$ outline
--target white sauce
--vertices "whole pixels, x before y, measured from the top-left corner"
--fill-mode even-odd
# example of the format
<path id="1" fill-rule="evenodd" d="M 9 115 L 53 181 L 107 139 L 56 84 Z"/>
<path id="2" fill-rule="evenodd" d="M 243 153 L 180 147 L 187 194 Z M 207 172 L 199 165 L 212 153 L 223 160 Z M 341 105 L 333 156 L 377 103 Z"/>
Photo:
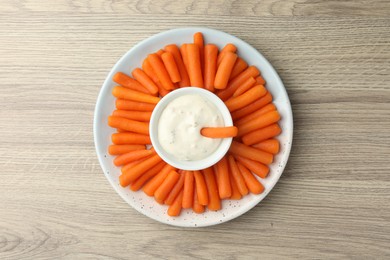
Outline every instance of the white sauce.
<path id="1" fill-rule="evenodd" d="M 221 143 L 221 139 L 203 137 L 199 131 L 204 127 L 208 127 L 223 126 L 223 120 L 222 116 L 216 107 L 208 100 L 199 95 L 183 95 L 170 102 L 163 111 L 158 122 L 158 140 L 164 150 L 168 153 L 180 160 L 187 161 L 199 160 L 205 158 L 214 152 Z"/>

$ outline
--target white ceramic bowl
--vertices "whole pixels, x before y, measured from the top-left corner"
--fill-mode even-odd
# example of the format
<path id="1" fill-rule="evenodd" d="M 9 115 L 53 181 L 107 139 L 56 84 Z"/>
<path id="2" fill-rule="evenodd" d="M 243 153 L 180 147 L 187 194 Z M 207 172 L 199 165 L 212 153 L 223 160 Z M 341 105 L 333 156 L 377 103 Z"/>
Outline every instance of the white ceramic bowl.
<path id="1" fill-rule="evenodd" d="M 278 75 L 269 62 L 254 48 L 240 39 L 223 32 L 211 29 L 193 27 L 195 28 L 180 28 L 160 33 L 140 42 L 125 54 L 114 66 L 108 75 L 102 87 L 97 100 L 94 117 L 94 141 L 99 161 L 105 175 L 116 192 L 132 207 L 143 214 L 153 219 L 170 225 L 186 227 L 195 227 L 215 225 L 236 218 L 254 207 L 270 192 L 279 179 L 286 165 L 291 149 L 293 130 L 293 120 L 290 102 L 283 84 Z M 184 210 L 179 217 L 169 217 L 166 212 L 167 206 L 156 203 L 154 199 L 145 195 L 142 191 L 133 192 L 128 188 L 122 188 L 119 184 L 120 169 L 112 164 L 114 157 L 108 154 L 107 149 L 111 142 L 111 135 L 115 130 L 107 125 L 107 118 L 115 108 L 115 98 L 111 95 L 112 88 L 116 85 L 112 80 L 113 75 L 117 72 L 121 71 L 129 74 L 135 67 L 140 67 L 147 54 L 155 52 L 168 44 L 174 43 L 179 45 L 193 41 L 193 33 L 202 32 L 206 43 L 214 43 L 221 49 L 226 43 L 234 43 L 237 47 L 237 52 L 247 63 L 258 67 L 267 83 L 266 86 L 273 96 L 273 102 L 276 106 L 281 116 L 280 125 L 283 132 L 277 137 L 280 142 L 280 153 L 274 157 L 274 161 L 270 166 L 270 173 L 268 177 L 259 181 L 265 186 L 265 191 L 259 195 L 250 194 L 238 201 L 230 200 L 224 200 L 220 211 L 207 211 L 202 214 L 197 214 L 190 210 Z"/>
<path id="2" fill-rule="evenodd" d="M 161 114 L 168 104 L 175 99 L 181 96 L 195 94 L 200 95 L 210 101 L 215 106 L 222 116 L 224 122 L 224 126 L 232 126 L 233 124 L 230 112 L 222 100 L 218 96 L 207 90 L 195 87 L 188 87 L 184 88 L 181 88 L 171 92 L 162 98 L 153 111 L 150 122 L 149 131 L 152 144 L 156 151 L 163 160 L 169 164 L 179 169 L 186 170 L 199 170 L 207 168 L 215 164 L 226 154 L 230 147 L 233 138 L 224 138 L 216 150 L 209 156 L 201 160 L 187 161 L 179 160 L 164 150 L 161 145 L 158 139 L 158 125 Z"/>

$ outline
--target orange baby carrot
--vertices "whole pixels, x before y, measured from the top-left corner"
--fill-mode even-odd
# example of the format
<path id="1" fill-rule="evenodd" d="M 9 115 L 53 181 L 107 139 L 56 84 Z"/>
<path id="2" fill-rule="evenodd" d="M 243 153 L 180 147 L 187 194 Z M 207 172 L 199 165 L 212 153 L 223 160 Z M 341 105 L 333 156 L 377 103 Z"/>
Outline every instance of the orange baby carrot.
<path id="1" fill-rule="evenodd" d="M 165 51 L 170 53 L 173 55 L 174 59 L 179 71 L 181 80 L 180 79 L 179 86 L 179 87 L 183 87 L 190 86 L 190 82 L 187 70 L 185 64 L 184 64 L 182 56 L 179 49 L 176 44 L 173 44 L 165 46 Z"/>
<path id="2" fill-rule="evenodd" d="M 225 45 L 220 52 L 218 56 L 217 62 L 218 66 L 219 66 L 219 65 L 222 61 L 222 60 L 226 54 L 226 53 L 231 52 L 231 53 L 235 53 L 237 49 L 235 45 L 231 43 L 229 43 Z"/>
<path id="3" fill-rule="evenodd" d="M 232 70 L 237 58 L 237 54 L 231 52 L 227 52 L 224 56 L 219 66 L 218 66 L 214 82 L 214 87 L 217 89 L 225 89 L 228 83 L 230 76 Z"/>
<path id="4" fill-rule="evenodd" d="M 175 185 L 179 179 L 180 178 L 180 174 L 175 171 L 171 171 L 154 193 L 154 196 L 157 202 L 158 201 L 162 205 L 165 199 L 168 195 L 171 190 Z"/>
<path id="5" fill-rule="evenodd" d="M 124 87 L 117 86 L 113 88 L 112 93 L 116 98 L 124 99 L 129 100 L 154 104 L 157 104 L 160 100 L 160 98 L 147 94 L 137 91 L 129 89 Z"/>
<path id="6" fill-rule="evenodd" d="M 188 65 L 188 72 L 190 80 L 191 86 L 203 88 L 204 87 L 202 73 L 200 58 L 200 55 L 198 46 L 194 44 L 187 44 L 186 49 L 187 53 Z"/>
<path id="7" fill-rule="evenodd" d="M 141 134 L 133 133 L 115 133 L 113 134 L 112 135 L 112 142 L 117 145 L 128 144 L 151 144 L 150 136 Z"/>
<path id="8" fill-rule="evenodd" d="M 195 213 L 200 214 L 204 212 L 205 210 L 205 206 L 199 203 L 199 198 L 196 188 L 194 191 L 194 197 L 193 202 L 194 200 L 192 208 Z"/>
<path id="9" fill-rule="evenodd" d="M 254 66 L 249 66 L 248 68 L 243 71 L 238 75 L 236 77 L 229 81 L 228 86 L 224 90 L 219 92 L 217 95 L 224 101 L 231 97 L 236 90 L 240 86 L 250 77 L 256 77 L 260 73 L 258 69 Z"/>
<path id="10" fill-rule="evenodd" d="M 121 99 L 117 99 L 116 102 L 116 108 L 119 110 L 125 110 L 144 111 L 153 111 L 155 104 L 151 104 L 142 102 L 139 102 Z"/>
<path id="11" fill-rule="evenodd" d="M 136 133 L 148 135 L 149 133 L 149 123 L 136 121 L 120 117 L 110 116 L 108 118 L 108 125 L 114 128 L 119 128 L 128 131 Z"/>
<path id="12" fill-rule="evenodd" d="M 117 72 L 113 77 L 113 81 L 124 87 L 134 90 L 144 93 L 149 94 L 151 94 L 151 92 L 150 92 L 145 88 L 136 80 L 125 74 L 121 72 Z"/>
<path id="13" fill-rule="evenodd" d="M 149 54 L 147 58 L 149 61 L 149 62 L 157 76 L 163 87 L 167 90 L 172 90 L 175 88 L 165 67 L 161 59 L 157 54 L 153 53 L 154 54 Z"/>
<path id="14" fill-rule="evenodd" d="M 259 109 L 272 102 L 272 96 L 268 91 L 264 96 L 259 99 L 248 105 L 247 106 L 235 111 L 231 114 L 234 121 L 235 120 L 239 119 Z"/>
<path id="15" fill-rule="evenodd" d="M 239 86 L 235 92 L 234 92 L 232 96 L 235 97 L 240 95 L 244 93 L 256 84 L 256 80 L 252 77 L 249 77 L 248 79 L 243 82 L 241 86 Z"/>
<path id="16" fill-rule="evenodd" d="M 119 166 L 124 165 L 130 162 L 146 157 L 153 154 L 154 152 L 150 150 L 134 150 L 136 151 L 131 151 L 127 153 L 117 156 L 113 161 L 115 166 Z"/>
<path id="17" fill-rule="evenodd" d="M 170 77 L 171 81 L 175 83 L 180 81 L 181 80 L 179 71 L 174 58 L 172 54 L 168 52 L 165 52 L 161 57 L 167 71 Z"/>
<path id="18" fill-rule="evenodd" d="M 156 191 L 166 178 L 172 170 L 171 166 L 167 164 L 162 170 L 145 184 L 142 189 L 148 196 L 154 196 L 155 191 Z"/>
<path id="19" fill-rule="evenodd" d="M 145 59 L 144 60 L 142 64 L 142 68 L 143 70 L 153 81 L 155 84 L 158 80 L 158 78 L 153 69 L 153 68 L 150 63 L 148 59 L 147 58 Z"/>
<path id="20" fill-rule="evenodd" d="M 229 177 L 231 185 L 232 192 L 231 193 L 230 199 L 235 200 L 239 200 L 243 197 L 242 196 L 234 179 L 232 174 L 230 173 L 229 172 Z"/>
<path id="21" fill-rule="evenodd" d="M 263 128 L 279 121 L 280 119 L 280 115 L 277 110 L 275 110 L 266 113 L 250 121 L 244 123 L 238 127 L 238 136 L 242 136 L 255 130 Z"/>
<path id="22" fill-rule="evenodd" d="M 211 138 L 225 138 L 234 137 L 237 135 L 238 131 L 237 127 L 233 126 L 228 126 L 230 127 L 205 127 L 201 129 L 201 135 Z"/>
<path id="23" fill-rule="evenodd" d="M 187 46 L 189 44 L 182 44 L 180 47 L 180 51 L 182 58 L 184 64 L 189 77 L 189 70 L 188 63 L 189 63 L 188 59 Z"/>
<path id="24" fill-rule="evenodd" d="M 260 162 L 267 165 L 272 163 L 273 161 L 273 155 L 269 153 L 260 150 L 246 145 L 236 141 L 233 141 L 229 150 L 229 152 L 235 155 L 237 155 L 256 161 Z"/>
<path id="25" fill-rule="evenodd" d="M 248 67 L 248 64 L 242 58 L 238 57 L 234 66 L 231 73 L 230 78 L 231 79 L 235 78 L 238 75 Z"/>
<path id="26" fill-rule="evenodd" d="M 231 197 L 232 191 L 229 176 L 229 172 L 228 161 L 225 155 L 216 165 L 216 172 L 217 180 L 219 195 L 220 199 L 223 199 Z"/>
<path id="27" fill-rule="evenodd" d="M 260 75 L 255 78 L 256 82 L 256 84 L 261 85 L 265 85 L 266 83 L 266 82 L 262 76 Z"/>
<path id="28" fill-rule="evenodd" d="M 231 155 L 229 155 L 228 158 L 230 171 L 234 181 L 237 186 L 238 190 L 239 190 L 240 194 L 244 196 L 248 194 L 248 189 L 246 185 L 242 175 L 238 168 L 237 164 L 234 157 Z"/>
<path id="29" fill-rule="evenodd" d="M 180 173 L 180 177 L 178 181 L 175 185 L 171 190 L 170 192 L 166 198 L 164 202 L 167 205 L 171 205 L 175 199 L 182 189 L 184 185 L 185 174 L 184 173 Z"/>
<path id="30" fill-rule="evenodd" d="M 219 196 L 218 188 L 215 177 L 215 174 L 212 167 L 208 167 L 210 168 L 203 169 L 202 172 L 203 173 L 207 188 L 209 198 L 208 199 L 209 203 L 208 204 L 208 209 L 213 210 L 217 210 L 221 209 L 221 202 Z"/>
<path id="31" fill-rule="evenodd" d="M 246 185 L 247 186 L 249 191 L 254 194 L 260 194 L 264 191 L 264 187 L 255 177 L 246 167 L 239 162 L 237 162 L 237 165 L 242 175 Z"/>
<path id="32" fill-rule="evenodd" d="M 279 125 L 275 123 L 271 125 L 257 130 L 243 136 L 242 139 L 243 143 L 247 145 L 252 145 L 276 136 L 280 134 L 282 130 L 281 129 Z"/>
<path id="33" fill-rule="evenodd" d="M 182 203 L 182 207 L 185 208 L 191 208 L 193 204 L 194 190 L 194 172 L 192 171 L 185 171 L 185 176 L 183 190 L 184 191 Z"/>
<path id="34" fill-rule="evenodd" d="M 158 92 L 158 88 L 151 78 L 141 69 L 139 68 L 137 68 L 132 71 L 132 76 L 140 83 L 141 83 L 144 88 L 148 90 L 151 94 L 156 95 Z"/>
<path id="35" fill-rule="evenodd" d="M 138 165 L 140 163 L 153 156 L 153 155 L 146 157 L 133 161 L 129 163 L 128 163 L 121 168 L 121 172 L 123 173 L 132 168 L 136 165 Z"/>
<path id="36" fill-rule="evenodd" d="M 264 114 L 271 111 L 275 111 L 276 110 L 276 106 L 274 104 L 270 103 L 271 104 L 266 105 L 260 109 L 247 115 L 244 117 L 243 117 L 236 122 L 234 123 L 237 125 L 241 125 L 255 119 Z"/>
<path id="37" fill-rule="evenodd" d="M 206 183 L 203 175 L 204 174 L 199 171 L 194 171 L 195 182 L 195 186 L 197 194 L 198 200 L 199 200 L 199 204 L 204 205 L 208 205 L 208 195 Z"/>
<path id="38" fill-rule="evenodd" d="M 162 159 L 156 154 L 149 158 L 136 165 L 132 168 L 122 173 L 119 177 L 120 184 L 122 187 L 126 187 L 148 170 L 160 162 Z"/>
<path id="39" fill-rule="evenodd" d="M 198 46 L 200 57 L 201 68 L 203 69 L 204 67 L 204 43 L 203 34 L 200 32 L 198 32 L 193 35 L 193 40 L 194 44 Z"/>
<path id="40" fill-rule="evenodd" d="M 252 145 L 252 147 L 268 152 L 275 155 L 276 154 L 279 152 L 280 144 L 279 146 L 279 141 L 276 139 L 268 139 L 266 140 L 256 144 Z"/>
<path id="41" fill-rule="evenodd" d="M 204 78 L 204 85 L 206 89 L 212 92 L 214 92 L 214 85 L 215 77 L 217 69 L 217 64 L 218 48 L 216 45 L 212 44 L 206 44 L 204 48 L 204 74 L 203 72 Z"/>
<path id="42" fill-rule="evenodd" d="M 108 153 L 111 155 L 117 155 L 124 154 L 131 151 L 137 150 L 141 150 L 145 149 L 145 145 L 110 145 L 108 148 Z"/>
<path id="43" fill-rule="evenodd" d="M 225 104 L 231 112 L 237 110 L 246 106 L 255 101 L 263 96 L 267 93 L 267 91 L 263 86 L 259 85 L 253 87 L 244 93 L 239 96 L 230 98 L 226 102 L 225 100 Z"/>
<path id="44" fill-rule="evenodd" d="M 164 52 L 164 50 L 163 49 L 159 49 L 156 53 L 157 55 L 161 57 Z"/>
<path id="45" fill-rule="evenodd" d="M 137 191 L 142 188 L 145 183 L 150 179 L 157 175 L 167 164 L 163 161 L 161 161 L 156 165 L 148 170 L 138 178 L 132 183 L 130 185 L 130 189 L 133 191 Z"/>
<path id="46" fill-rule="evenodd" d="M 137 121 L 145 122 L 149 122 L 151 117 L 152 112 L 146 111 L 138 111 L 120 110 L 114 110 L 112 114 L 112 116 L 124 118 Z"/>
<path id="47" fill-rule="evenodd" d="M 174 202 L 170 205 L 168 209 L 167 214 L 172 217 L 177 216 L 179 216 L 181 212 L 182 208 L 182 204 L 183 196 L 184 191 L 182 189 L 176 198 L 175 198 Z"/>
<path id="48" fill-rule="evenodd" d="M 235 155 L 235 158 L 242 164 L 250 170 L 255 174 L 261 178 L 265 178 L 268 176 L 269 172 L 269 168 L 268 166 L 253 160 L 248 159 L 244 157 Z"/>

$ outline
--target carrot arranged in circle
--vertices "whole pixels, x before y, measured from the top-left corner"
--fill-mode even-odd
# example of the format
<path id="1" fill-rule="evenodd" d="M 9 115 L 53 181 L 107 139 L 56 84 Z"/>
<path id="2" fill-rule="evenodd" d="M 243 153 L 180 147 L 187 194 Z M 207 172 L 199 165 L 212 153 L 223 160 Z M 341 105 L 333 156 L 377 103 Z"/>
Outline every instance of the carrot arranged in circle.
<path id="1" fill-rule="evenodd" d="M 180 173 L 180 177 L 179 179 L 166 198 L 164 202 L 167 205 L 171 205 L 182 189 L 184 185 L 185 174 L 184 173 Z"/>
<path id="2" fill-rule="evenodd" d="M 175 185 L 179 179 L 180 178 L 180 174 L 175 171 L 171 171 L 164 180 L 159 186 L 154 193 L 154 196 L 156 200 L 157 201 L 161 204 L 163 204 L 165 199 L 168 195 L 171 190 Z"/>
<path id="3" fill-rule="evenodd" d="M 267 84 L 266 83 L 266 82 L 262 76 L 260 75 L 255 78 L 256 82 L 256 84 L 263 85 Z"/>
<path id="4" fill-rule="evenodd" d="M 265 164 L 271 164 L 273 161 L 273 155 L 271 154 L 257 149 L 246 145 L 236 141 L 233 141 L 229 150 L 229 152 L 235 155 L 237 155 Z"/>
<path id="5" fill-rule="evenodd" d="M 208 205 L 208 195 L 206 183 L 203 175 L 200 171 L 194 171 L 195 185 L 196 190 L 199 203 L 199 204 L 204 205 Z"/>
<path id="6" fill-rule="evenodd" d="M 113 88 L 112 93 L 116 98 L 124 99 L 129 100 L 154 104 L 157 104 L 160 100 L 160 98 L 147 94 L 137 91 L 129 89 L 124 87 L 117 86 Z"/>
<path id="7" fill-rule="evenodd" d="M 224 56 L 220 64 L 217 69 L 217 71 L 214 82 L 214 87 L 217 89 L 225 89 L 228 83 L 230 76 L 232 70 L 237 58 L 237 54 L 231 52 L 227 52 Z"/>
<path id="8" fill-rule="evenodd" d="M 154 155 L 150 155 L 152 156 L 145 157 L 128 163 L 121 168 L 121 172 L 123 173 L 129 170 L 130 169 L 131 169 L 136 165 L 137 165 L 142 162 L 146 160 L 147 159 L 151 158 Z"/>
<path id="9" fill-rule="evenodd" d="M 177 66 L 174 58 L 171 52 L 165 52 L 161 57 L 167 71 L 170 77 L 171 81 L 175 83 L 180 81 L 181 79 L 179 70 Z"/>
<path id="10" fill-rule="evenodd" d="M 204 87 L 203 80 L 201 65 L 199 48 L 197 45 L 193 44 L 188 44 L 187 43 L 186 48 L 188 63 L 188 72 L 191 86 L 202 88 Z"/>
<path id="11" fill-rule="evenodd" d="M 144 184 L 159 173 L 167 164 L 163 161 L 161 161 L 156 165 L 148 170 L 138 178 L 132 183 L 130 185 L 130 189 L 133 191 L 137 191 L 142 188 Z"/>
<path id="12" fill-rule="evenodd" d="M 151 141 L 149 135 L 146 135 L 134 133 L 130 133 L 126 132 L 127 133 L 116 133 L 112 134 L 112 142 L 117 145 L 128 144 L 151 144 Z"/>
<path id="13" fill-rule="evenodd" d="M 252 145 L 252 147 L 268 152 L 275 155 L 275 154 L 279 153 L 280 145 L 278 140 L 273 138 L 272 139 L 268 139 L 259 143 Z"/>
<path id="14" fill-rule="evenodd" d="M 237 49 L 237 48 L 234 44 L 230 43 L 229 43 L 225 45 L 220 52 L 218 56 L 217 62 L 218 66 L 219 66 L 219 65 L 222 61 L 224 57 L 226 54 L 226 53 L 230 52 L 231 53 L 235 53 Z"/>
<path id="15" fill-rule="evenodd" d="M 242 135 L 242 140 L 244 144 L 248 145 L 252 145 L 276 136 L 280 134 L 282 130 L 281 129 L 279 125 L 275 123 L 271 125 L 254 131 L 250 133 L 243 136 Z"/>
<path id="16" fill-rule="evenodd" d="M 247 168 L 239 162 L 237 162 L 237 165 L 242 175 L 248 189 L 251 193 L 256 194 L 260 194 L 264 191 L 264 187 L 255 177 L 248 168 Z"/>
<path id="17" fill-rule="evenodd" d="M 183 194 L 182 207 L 186 209 L 187 208 L 191 208 L 193 204 L 194 190 L 195 179 L 194 178 L 194 172 L 192 171 L 186 171 L 184 172 L 185 176 L 183 190 L 184 193 Z"/>
<path id="18" fill-rule="evenodd" d="M 154 104 L 133 101 L 121 99 L 117 99 L 115 103 L 118 110 L 125 110 L 144 111 L 153 111 L 153 110 L 156 105 Z"/>
<path id="19" fill-rule="evenodd" d="M 156 191 L 163 182 L 170 172 L 172 172 L 172 166 L 168 165 L 166 165 L 162 170 L 145 184 L 142 189 L 148 196 L 154 196 L 155 191 Z"/>
<path id="20" fill-rule="evenodd" d="M 119 166 L 124 165 L 130 162 L 146 157 L 151 155 L 155 153 L 154 151 L 150 150 L 134 150 L 136 151 L 131 151 L 127 153 L 117 156 L 113 161 L 115 166 Z"/>
<path id="21" fill-rule="evenodd" d="M 248 67 L 248 64 L 242 58 L 238 57 L 232 70 L 230 77 L 230 79 L 232 79 L 234 78 L 242 72 Z"/>
<path id="22" fill-rule="evenodd" d="M 237 164 L 234 157 L 231 155 L 229 155 L 228 158 L 229 166 L 231 174 L 233 177 L 233 179 L 240 193 L 240 194 L 244 196 L 248 194 L 248 189 L 246 185 L 242 175 L 238 168 Z"/>
<path id="23" fill-rule="evenodd" d="M 132 72 L 132 76 L 140 83 L 141 83 L 144 88 L 148 90 L 151 94 L 156 95 L 158 92 L 158 88 L 151 78 L 141 69 L 139 68 L 135 68 Z"/>
<path id="24" fill-rule="evenodd" d="M 274 104 L 270 103 L 271 104 L 268 104 L 256 111 L 250 114 L 243 117 L 236 122 L 234 123 L 237 125 L 241 125 L 245 123 L 249 122 L 255 119 L 268 112 L 277 110 L 276 109 L 276 107 Z"/>
<path id="25" fill-rule="evenodd" d="M 205 210 L 205 206 L 199 203 L 199 198 L 196 188 L 194 191 L 194 195 L 193 204 L 192 208 L 195 213 L 200 214 L 204 212 Z"/>
<path id="26" fill-rule="evenodd" d="M 198 46 L 200 57 L 201 69 L 205 68 L 204 67 L 204 43 L 203 34 L 200 32 L 198 32 L 193 35 L 193 43 Z"/>
<path id="27" fill-rule="evenodd" d="M 180 213 L 182 209 L 182 204 L 184 191 L 182 189 L 176 198 L 175 198 L 174 202 L 170 205 L 168 209 L 167 214 L 172 217 L 180 215 Z"/>
<path id="28" fill-rule="evenodd" d="M 160 56 L 155 53 L 151 53 L 153 54 L 149 54 L 147 58 L 149 62 L 157 76 L 163 87 L 167 90 L 172 90 L 175 88 L 165 67 L 160 57 Z"/>
<path id="29" fill-rule="evenodd" d="M 246 106 L 255 101 L 263 96 L 267 93 L 267 91 L 263 86 L 259 85 L 253 87 L 244 93 L 239 96 L 235 97 L 233 97 L 225 102 L 225 104 L 231 112 L 237 110 Z"/>
<path id="30" fill-rule="evenodd" d="M 207 188 L 209 198 L 208 199 L 208 204 L 207 206 L 209 210 L 217 210 L 221 209 L 221 203 L 218 190 L 215 174 L 212 167 L 207 168 L 202 170 Z"/>
<path id="31" fill-rule="evenodd" d="M 272 102 L 272 96 L 268 91 L 264 96 L 250 104 L 245 107 L 242 108 L 231 113 L 233 121 L 241 118 L 259 109 Z"/>
<path id="32" fill-rule="evenodd" d="M 187 69 L 183 61 L 183 59 L 179 49 L 176 44 L 173 44 L 165 46 L 165 51 L 170 53 L 172 54 L 174 58 L 180 74 L 180 78 L 179 87 L 183 87 L 190 86 L 190 82 L 188 74 Z"/>
<path id="33" fill-rule="evenodd" d="M 204 68 L 203 72 L 204 78 L 204 85 L 205 89 L 210 90 L 208 91 L 214 92 L 214 83 L 217 70 L 217 66 L 218 48 L 216 45 L 212 44 L 206 44 L 204 48 Z"/>
<path id="34" fill-rule="evenodd" d="M 182 57 L 183 62 L 185 66 L 186 70 L 188 74 L 189 77 L 189 70 L 188 63 L 189 65 L 188 57 L 187 48 L 188 44 L 182 44 L 179 49 Z"/>
<path id="35" fill-rule="evenodd" d="M 250 121 L 244 123 L 238 127 L 238 136 L 242 136 L 246 134 L 261 128 L 263 128 L 279 121 L 280 119 L 280 115 L 277 110 L 275 110 L 266 113 Z"/>
<path id="36" fill-rule="evenodd" d="M 124 154 L 131 151 L 137 150 L 141 150 L 145 149 L 145 145 L 138 145 L 132 144 L 134 145 L 111 145 L 108 147 L 108 151 L 110 155 L 117 155 Z"/>
<path id="37" fill-rule="evenodd" d="M 256 161 L 246 158 L 241 156 L 235 155 L 235 158 L 242 164 L 253 172 L 253 173 L 262 178 L 266 178 L 268 176 L 269 172 L 269 168 L 268 166 Z"/>
<path id="38" fill-rule="evenodd" d="M 216 165 L 216 173 L 218 189 L 220 199 L 224 199 L 228 198 L 232 195 L 231 182 L 230 184 L 229 173 L 228 161 L 225 155 Z"/>
<path id="39" fill-rule="evenodd" d="M 232 174 L 231 173 L 230 171 L 229 176 L 229 177 L 231 185 L 231 190 L 232 190 L 231 194 L 230 199 L 235 200 L 239 200 L 243 197 L 242 196 L 234 179 Z"/>
<path id="40" fill-rule="evenodd" d="M 127 75 L 121 72 L 117 72 L 113 77 L 113 81 L 122 86 L 127 88 L 141 92 L 146 94 L 150 94 L 152 93 L 145 88 L 144 88 L 141 83 Z"/>
<path id="41" fill-rule="evenodd" d="M 151 117 L 152 112 L 146 111 L 138 111 L 120 110 L 114 110 L 112 114 L 112 116 L 124 118 L 137 121 L 145 122 L 149 122 Z"/>
<path id="42" fill-rule="evenodd" d="M 149 135 L 149 123 L 132 120 L 120 117 L 110 116 L 108 118 L 108 125 L 114 128 L 119 128 L 128 131 L 141 134 Z"/>
<path id="43" fill-rule="evenodd" d="M 248 79 L 243 82 L 241 86 L 240 85 L 234 93 L 233 93 L 232 97 L 235 97 L 240 95 L 244 93 L 256 84 L 256 80 L 252 77 L 249 77 Z"/>
<path id="44" fill-rule="evenodd" d="M 228 126 L 226 127 L 205 127 L 201 129 L 201 135 L 211 138 L 226 138 L 233 137 L 237 136 L 238 130 L 238 128 L 234 126 Z"/>
<path id="45" fill-rule="evenodd" d="M 145 59 L 144 60 L 142 64 L 142 68 L 145 73 L 152 79 L 155 84 L 158 80 L 158 78 L 155 72 L 148 59 L 147 58 Z"/>

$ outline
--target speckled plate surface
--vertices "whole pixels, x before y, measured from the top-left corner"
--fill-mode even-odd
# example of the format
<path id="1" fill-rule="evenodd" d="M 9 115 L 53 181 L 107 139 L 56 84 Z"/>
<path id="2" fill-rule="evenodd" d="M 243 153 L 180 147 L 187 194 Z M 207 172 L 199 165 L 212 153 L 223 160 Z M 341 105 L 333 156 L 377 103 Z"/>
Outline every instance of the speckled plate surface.
<path id="1" fill-rule="evenodd" d="M 242 215 L 260 202 L 272 189 L 279 179 L 286 165 L 290 152 L 293 133 L 293 120 L 290 102 L 282 81 L 270 63 L 254 48 L 240 39 L 226 33 L 212 29 L 191 27 L 171 30 L 160 33 L 140 42 L 125 54 L 114 66 L 107 77 L 100 91 L 96 105 L 94 117 L 94 141 L 99 161 L 105 175 L 114 189 L 128 204 L 141 213 L 155 220 L 171 225 L 185 227 L 197 227 L 214 225 L 228 221 Z M 273 95 L 275 104 L 282 118 L 279 123 L 283 131 L 278 137 L 281 145 L 280 153 L 274 157 L 274 162 L 270 167 L 270 175 L 265 179 L 260 179 L 266 190 L 260 195 L 249 194 L 240 200 L 223 200 L 222 210 L 216 211 L 206 211 L 202 214 L 197 214 L 190 210 L 183 210 L 179 217 L 168 217 L 167 212 L 167 206 L 156 203 L 154 199 L 145 195 L 142 191 L 134 192 L 127 188 L 122 188 L 119 184 L 120 169 L 112 164 L 114 157 L 108 154 L 107 148 L 111 143 L 110 135 L 116 131 L 107 125 L 107 118 L 115 108 L 115 99 L 111 94 L 112 88 L 116 85 L 112 80 L 112 76 L 119 71 L 129 73 L 135 68 L 140 66 L 147 54 L 154 52 L 171 43 L 179 44 L 192 42 L 193 34 L 198 31 L 202 32 L 206 43 L 214 43 L 221 49 L 227 42 L 237 45 L 237 54 L 250 64 L 258 67 L 267 83 L 266 87 Z"/>

